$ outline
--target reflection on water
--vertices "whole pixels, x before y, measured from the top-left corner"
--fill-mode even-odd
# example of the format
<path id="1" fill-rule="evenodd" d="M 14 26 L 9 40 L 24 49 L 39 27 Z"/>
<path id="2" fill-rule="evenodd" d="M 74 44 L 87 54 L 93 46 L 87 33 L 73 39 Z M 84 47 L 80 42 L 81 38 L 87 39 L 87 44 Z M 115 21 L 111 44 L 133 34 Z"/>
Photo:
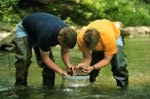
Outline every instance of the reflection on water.
<path id="1" fill-rule="evenodd" d="M 4 98 L 4 99 L 8 98 L 6 99 L 113 99 L 112 96 L 105 95 L 98 93 L 100 92 L 94 92 L 93 90 L 85 89 L 87 88 L 83 89 L 77 89 L 61 90 L 56 89 L 50 90 L 45 90 L 41 88 L 29 88 L 27 89 L 22 90 L 18 91 L 15 91 L 15 89 L 13 89 L 1 92 L 1 94 L 0 94 L 2 98 L 0 99 Z"/>
<path id="2" fill-rule="evenodd" d="M 133 89 L 128 88 L 123 90 L 115 88 L 109 88 L 101 89 L 100 86 L 89 86 L 91 87 L 81 88 L 70 88 L 66 89 L 60 88 L 56 88 L 52 90 L 48 89 L 44 89 L 39 87 L 36 88 L 32 87 L 22 90 L 20 90 L 18 91 L 13 88 L 8 90 L 0 91 L 0 95 L 1 99 L 149 99 L 150 95 L 150 93 L 147 92 L 149 88 L 147 85 L 144 89 L 146 90 L 135 89 L 137 88 Z"/>
<path id="3" fill-rule="evenodd" d="M 141 39 L 140 41 L 136 39 L 129 39 L 129 40 L 126 44 L 128 52 L 127 55 L 129 59 L 129 63 L 128 67 L 130 75 L 130 84 L 128 88 L 126 89 L 117 89 L 114 82 L 115 82 L 112 77 L 112 75 L 109 68 L 103 69 L 107 71 L 103 73 L 103 71 L 102 71 L 99 82 L 100 84 L 90 86 L 82 88 L 64 88 L 60 85 L 60 81 L 62 81 L 57 78 L 56 85 L 55 89 L 51 90 L 41 88 L 41 81 L 40 77 L 37 76 L 37 71 L 35 67 L 31 65 L 30 69 L 32 72 L 29 77 L 29 88 L 22 90 L 19 91 L 15 90 L 14 85 L 15 78 L 14 73 L 15 75 L 14 62 L 14 55 L 10 55 L 6 54 L 2 55 L 0 52 L 0 99 L 150 99 L 150 78 L 149 73 L 150 67 L 150 63 L 149 59 L 150 51 L 149 52 L 150 47 L 149 45 L 150 39 Z M 132 47 L 136 45 L 137 44 L 136 50 Z M 38 72 L 39 74 L 42 72 Z M 143 49 L 148 49 L 146 50 Z"/>

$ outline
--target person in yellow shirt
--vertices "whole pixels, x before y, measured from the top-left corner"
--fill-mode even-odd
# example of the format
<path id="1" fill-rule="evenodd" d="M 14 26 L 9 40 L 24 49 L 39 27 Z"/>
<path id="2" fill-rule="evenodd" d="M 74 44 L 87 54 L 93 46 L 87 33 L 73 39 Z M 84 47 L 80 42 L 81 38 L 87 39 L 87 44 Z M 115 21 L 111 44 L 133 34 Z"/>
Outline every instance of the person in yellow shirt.
<path id="1" fill-rule="evenodd" d="M 113 75 L 116 80 L 117 86 L 120 87 L 124 87 L 128 86 L 128 71 L 126 68 L 127 64 L 124 52 L 123 51 L 123 42 L 122 38 L 120 34 L 120 30 L 116 27 L 112 21 L 105 19 L 101 19 L 103 20 L 96 20 L 92 22 L 83 28 L 81 30 L 78 34 L 77 38 L 77 42 L 79 49 L 82 53 L 83 54 L 83 58 L 82 62 L 77 65 L 76 68 L 78 69 L 82 69 L 84 73 L 89 74 L 90 74 L 90 82 L 92 83 L 96 81 L 96 76 L 97 78 L 100 69 L 111 63 L 111 64 Z"/>

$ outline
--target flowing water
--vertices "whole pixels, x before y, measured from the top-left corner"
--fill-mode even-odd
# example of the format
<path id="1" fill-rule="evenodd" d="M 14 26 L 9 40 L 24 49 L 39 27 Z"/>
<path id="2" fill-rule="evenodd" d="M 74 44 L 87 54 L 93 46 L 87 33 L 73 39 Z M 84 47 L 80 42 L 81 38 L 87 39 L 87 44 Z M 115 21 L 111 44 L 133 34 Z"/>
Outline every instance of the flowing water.
<path id="1" fill-rule="evenodd" d="M 14 64 L 15 60 L 14 57 L 14 53 L 0 53 L 0 99 L 150 99 L 150 71 L 149 73 L 150 67 L 150 61 L 149 63 L 150 56 L 150 52 L 146 52 L 142 50 L 139 48 L 140 51 L 138 52 L 138 47 L 136 50 L 140 56 L 140 54 L 145 55 L 141 58 L 136 56 L 135 49 L 132 49 L 133 44 L 133 42 L 135 46 L 137 41 L 135 39 L 133 40 L 128 39 L 126 44 L 128 52 L 127 54 L 130 60 L 128 62 L 130 67 L 128 67 L 129 72 L 130 76 L 129 84 L 128 88 L 124 89 L 120 89 L 116 87 L 115 82 L 113 78 L 109 67 L 108 67 L 102 71 L 101 76 L 97 79 L 97 83 L 86 87 L 80 88 L 65 88 L 61 86 L 62 81 L 60 75 L 56 75 L 56 85 L 54 89 L 43 89 L 42 86 L 41 81 L 42 83 L 41 76 L 41 71 L 35 64 L 34 62 L 30 68 L 30 72 L 28 80 L 29 82 L 29 87 L 23 90 L 19 90 L 19 91 L 15 90 L 14 86 L 15 78 L 15 68 Z M 139 43 L 137 45 L 140 46 L 143 46 L 143 44 L 150 44 L 150 39 L 145 41 L 144 42 L 143 39 L 139 42 L 142 43 L 139 45 Z M 146 49 L 150 49 L 149 45 L 144 47 L 140 47 Z"/>
<path id="2" fill-rule="evenodd" d="M 113 79 L 109 79 L 112 80 L 111 82 L 106 80 L 105 84 L 102 83 L 90 85 L 86 87 L 78 88 L 65 88 L 61 87 L 61 80 L 56 81 L 56 83 L 57 83 L 55 88 L 51 90 L 49 89 L 43 89 L 40 83 L 40 81 L 38 82 L 35 80 L 33 81 L 29 87 L 23 90 L 18 90 L 20 91 L 15 90 L 14 85 L 15 78 L 14 77 L 15 72 L 14 71 L 14 66 L 11 65 L 13 55 L 3 54 L 5 55 L 1 55 L 1 62 L 3 59 L 3 63 L 4 65 L 0 67 L 0 99 L 149 99 L 150 95 L 150 86 L 149 82 L 142 83 L 131 85 L 128 88 L 124 89 L 117 89 L 114 83 L 112 83 Z"/>

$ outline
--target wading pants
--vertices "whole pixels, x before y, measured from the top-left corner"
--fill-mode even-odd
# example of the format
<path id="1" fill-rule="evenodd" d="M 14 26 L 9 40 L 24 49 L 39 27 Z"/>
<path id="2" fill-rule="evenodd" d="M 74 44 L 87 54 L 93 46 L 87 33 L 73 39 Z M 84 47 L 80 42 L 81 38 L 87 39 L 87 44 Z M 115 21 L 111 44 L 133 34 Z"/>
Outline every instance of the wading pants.
<path id="1" fill-rule="evenodd" d="M 116 80 L 117 86 L 122 87 L 126 87 L 128 84 L 128 72 L 126 68 L 127 64 L 124 52 L 123 51 L 123 47 L 118 45 L 117 46 L 118 50 L 117 52 L 113 57 L 111 61 L 111 70 L 113 74 L 113 76 Z M 96 51 L 92 52 L 92 61 L 90 65 L 92 66 L 93 65 L 98 62 L 104 58 L 104 52 L 102 51 Z M 95 81 L 97 76 L 98 76 L 100 70 L 95 70 L 91 72 L 90 75 L 90 82 L 94 82 Z"/>
<path id="2" fill-rule="evenodd" d="M 43 86 L 45 87 L 52 88 L 54 87 L 55 79 L 55 72 L 43 63 L 40 56 L 40 52 L 38 47 L 34 46 L 32 46 L 32 42 L 31 41 L 28 37 L 29 36 L 24 36 L 22 37 L 16 37 L 14 41 L 16 46 L 16 63 L 15 61 L 16 73 L 15 75 L 16 79 L 15 85 L 16 87 L 23 86 L 27 86 L 27 82 L 28 70 L 31 63 L 32 51 L 32 47 L 34 50 L 35 54 L 38 65 L 42 68 L 43 68 L 42 72 L 43 80 Z M 23 30 L 21 25 L 20 24 L 17 26 L 16 33 L 17 31 L 16 36 L 18 32 L 19 34 L 20 32 L 20 34 L 24 32 L 25 34 L 24 30 Z M 54 61 L 53 56 L 50 48 L 50 53 L 49 57 Z"/>

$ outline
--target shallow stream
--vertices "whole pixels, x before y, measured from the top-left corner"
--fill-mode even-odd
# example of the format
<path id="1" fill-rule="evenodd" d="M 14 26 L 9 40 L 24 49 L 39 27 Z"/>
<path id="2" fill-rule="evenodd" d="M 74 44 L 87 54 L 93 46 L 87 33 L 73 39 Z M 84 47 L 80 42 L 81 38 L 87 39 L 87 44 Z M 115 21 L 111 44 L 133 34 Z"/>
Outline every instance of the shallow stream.
<path id="1" fill-rule="evenodd" d="M 30 72 L 28 77 L 29 84 L 29 88 L 20 91 L 16 91 L 14 87 L 15 77 L 15 70 L 14 61 L 15 63 L 14 54 L 12 53 L 0 53 L 0 99 L 150 99 L 150 50 L 149 52 L 150 46 L 149 47 L 150 41 L 150 39 L 135 39 L 131 38 L 133 39 L 126 39 L 126 47 L 125 49 L 127 53 L 128 60 L 129 80 L 129 84 L 128 88 L 124 89 L 118 89 L 116 86 L 115 80 L 113 78 L 111 72 L 110 67 L 106 67 L 108 68 L 102 70 L 100 75 L 97 80 L 97 83 L 93 85 L 87 86 L 89 87 L 79 88 L 63 88 L 61 85 L 62 81 L 60 75 L 56 75 L 56 85 L 54 89 L 52 90 L 47 89 L 47 90 L 42 88 L 41 71 L 38 66 L 35 66 L 35 61 L 30 68 Z M 74 58 L 78 59 L 78 55 L 74 54 Z"/>

